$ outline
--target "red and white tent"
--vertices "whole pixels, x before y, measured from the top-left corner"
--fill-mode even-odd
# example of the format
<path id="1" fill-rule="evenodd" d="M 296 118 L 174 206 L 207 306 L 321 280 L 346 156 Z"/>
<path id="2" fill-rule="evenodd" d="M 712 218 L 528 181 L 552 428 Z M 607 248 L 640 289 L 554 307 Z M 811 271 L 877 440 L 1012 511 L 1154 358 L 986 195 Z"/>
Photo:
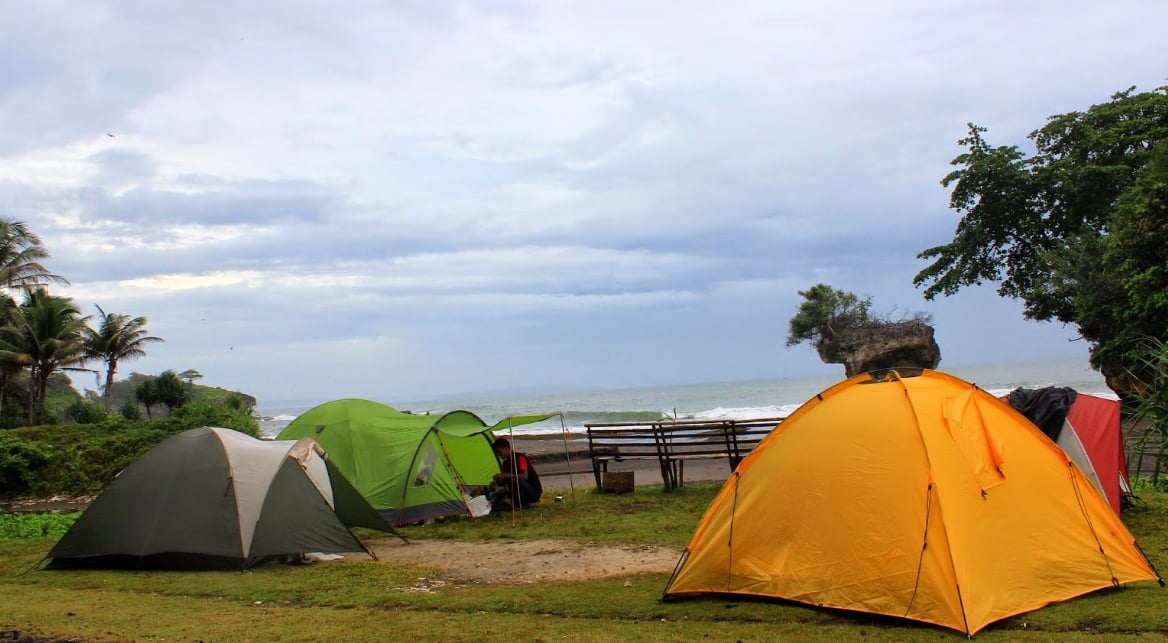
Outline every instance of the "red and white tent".
<path id="1" fill-rule="evenodd" d="M 1120 401 L 1078 392 L 1068 388 L 1048 387 L 1036 389 L 1017 389 L 1002 398 L 1029 419 L 1067 453 L 1106 498 L 1116 513 L 1120 512 L 1124 497 L 1131 492 L 1125 460 L 1120 422 Z"/>

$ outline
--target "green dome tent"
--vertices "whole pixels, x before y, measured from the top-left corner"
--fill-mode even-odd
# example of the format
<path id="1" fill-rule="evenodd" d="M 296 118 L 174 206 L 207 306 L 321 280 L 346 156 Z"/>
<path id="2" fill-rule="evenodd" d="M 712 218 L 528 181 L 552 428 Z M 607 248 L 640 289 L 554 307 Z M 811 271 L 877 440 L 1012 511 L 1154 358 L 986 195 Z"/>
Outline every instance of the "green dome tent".
<path id="1" fill-rule="evenodd" d="M 348 528 L 357 526 L 394 531 L 322 455 L 319 446 L 310 439 L 294 441 L 263 441 L 233 430 L 204 427 L 175 434 L 143 454 L 111 481 L 49 553 L 47 569 L 96 568 L 243 569 L 277 557 L 314 553 L 368 552 Z"/>
<path id="2" fill-rule="evenodd" d="M 473 413 L 460 409 L 441 415 L 426 415 L 406 413 L 384 404 L 362 399 L 341 399 L 322 404 L 297 417 L 276 438 L 282 440 L 310 437 L 317 441 L 329 456 L 329 461 L 341 471 L 387 522 L 397 525 L 454 515 L 475 515 L 470 506 L 470 494 L 475 488 L 488 485 L 500 470 L 498 461 L 491 448 L 494 430 L 534 423 L 549 418 L 555 414 L 505 418 L 493 427 Z"/>

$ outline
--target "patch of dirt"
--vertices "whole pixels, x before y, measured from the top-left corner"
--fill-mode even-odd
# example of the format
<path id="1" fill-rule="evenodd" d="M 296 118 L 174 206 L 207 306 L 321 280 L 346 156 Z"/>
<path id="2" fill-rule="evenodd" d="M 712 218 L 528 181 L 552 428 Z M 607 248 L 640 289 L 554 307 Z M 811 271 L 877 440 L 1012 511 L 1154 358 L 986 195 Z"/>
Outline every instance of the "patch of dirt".
<path id="1" fill-rule="evenodd" d="M 85 510 L 95 496 L 83 496 L 77 497 L 27 498 L 0 498 L 0 511 L 16 513 L 36 513 L 59 512 L 65 513 Z"/>
<path id="2" fill-rule="evenodd" d="M 404 562 L 441 568 L 448 580 L 488 584 L 518 584 L 574 581 L 648 573 L 671 573 L 682 554 L 679 549 L 652 546 L 606 546 L 585 544 L 569 540 L 499 541 L 473 543 L 430 540 L 416 540 L 407 544 L 398 539 L 379 539 L 365 543 L 379 560 Z"/>

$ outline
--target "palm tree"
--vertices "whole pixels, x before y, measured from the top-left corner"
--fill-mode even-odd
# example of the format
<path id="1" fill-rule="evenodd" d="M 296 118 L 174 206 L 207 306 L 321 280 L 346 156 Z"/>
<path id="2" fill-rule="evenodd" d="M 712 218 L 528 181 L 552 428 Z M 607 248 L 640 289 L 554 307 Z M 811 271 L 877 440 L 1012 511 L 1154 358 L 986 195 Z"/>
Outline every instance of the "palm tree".
<path id="1" fill-rule="evenodd" d="M 40 262 L 50 257 L 40 238 L 29 230 L 25 223 L 0 216 L 0 287 L 10 291 L 16 289 L 31 289 L 44 286 L 48 283 L 68 284 L 69 282 L 63 277 L 50 273 Z"/>
<path id="2" fill-rule="evenodd" d="M 3 337 L 0 337 L 0 414 L 2 414 L 7 398 L 8 387 L 18 373 L 22 371 L 27 365 L 18 354 L 13 347 L 5 342 Z M 15 318 L 17 307 L 16 301 L 4 293 L 0 293 L 0 327 L 10 326 Z"/>
<path id="3" fill-rule="evenodd" d="M 41 262 L 50 256 L 39 237 L 30 231 L 25 223 L 0 216 L 0 325 L 12 331 L 0 335 L 0 409 L 4 408 L 10 383 L 14 376 L 26 368 L 36 369 L 31 353 L 20 349 L 32 347 L 23 345 L 25 329 L 20 329 L 20 318 L 24 317 L 11 295 L 16 289 L 27 293 L 51 283 L 69 284 L 68 280 L 60 276 L 50 273 Z M 30 399 L 28 407 L 28 418 L 32 418 L 35 405 Z M 37 388 L 36 377 L 30 377 L 30 390 Z M 43 416 L 43 389 L 42 385 L 40 412 Z M 51 373 L 46 373 L 43 383 Z"/>
<path id="4" fill-rule="evenodd" d="M 105 381 L 103 392 L 105 409 L 108 414 L 111 410 L 111 397 L 115 375 L 119 361 L 145 356 L 146 352 L 144 348 L 147 343 L 165 341 L 161 338 L 149 336 L 145 327 L 147 320 L 143 317 L 130 318 L 127 314 L 106 313 L 98 304 L 97 309 L 101 317 L 101 321 L 96 331 L 89 327 L 83 328 L 84 350 L 86 359 L 100 359 L 106 363 Z"/>
<path id="5" fill-rule="evenodd" d="M 80 312 L 71 299 L 51 295 L 41 287 L 27 292 L 23 303 L 15 310 L 11 324 L 0 328 L 0 346 L 4 347 L 3 356 L 8 361 L 27 365 L 30 369 L 28 422 L 34 425 L 44 422 L 45 395 L 51 375 L 62 370 L 70 370 L 84 361 L 84 347 L 82 335 L 87 319 L 80 317 Z"/>

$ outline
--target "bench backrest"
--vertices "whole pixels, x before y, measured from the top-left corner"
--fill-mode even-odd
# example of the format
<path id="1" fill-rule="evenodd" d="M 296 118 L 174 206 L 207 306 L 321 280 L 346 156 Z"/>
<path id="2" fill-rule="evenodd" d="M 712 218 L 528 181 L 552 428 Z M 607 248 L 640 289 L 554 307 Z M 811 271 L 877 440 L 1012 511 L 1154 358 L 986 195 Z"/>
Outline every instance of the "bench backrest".
<path id="1" fill-rule="evenodd" d="M 629 457 L 641 457 L 656 456 L 677 458 L 694 457 L 727 457 L 737 460 L 749 453 L 767 434 L 781 422 L 783 418 L 763 418 L 747 420 L 706 420 L 585 424 L 592 455 L 619 455 Z"/>

